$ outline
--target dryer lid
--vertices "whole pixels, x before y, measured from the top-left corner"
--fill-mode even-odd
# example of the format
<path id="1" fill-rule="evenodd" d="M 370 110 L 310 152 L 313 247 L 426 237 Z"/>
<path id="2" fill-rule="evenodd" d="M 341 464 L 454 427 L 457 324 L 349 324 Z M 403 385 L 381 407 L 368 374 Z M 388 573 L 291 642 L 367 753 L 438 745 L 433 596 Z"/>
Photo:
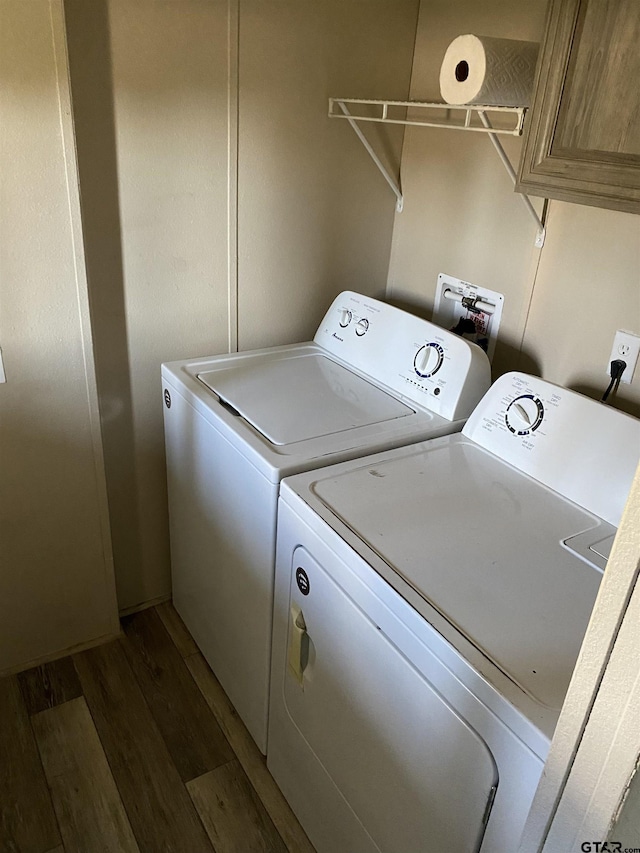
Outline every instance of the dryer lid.
<path id="1" fill-rule="evenodd" d="M 397 419 L 414 414 L 414 410 L 372 383 L 327 357 L 318 353 L 265 360 L 257 363 L 253 360 L 198 374 L 198 378 L 219 397 L 222 403 L 231 407 L 274 445 L 286 445 L 364 426 Z"/>

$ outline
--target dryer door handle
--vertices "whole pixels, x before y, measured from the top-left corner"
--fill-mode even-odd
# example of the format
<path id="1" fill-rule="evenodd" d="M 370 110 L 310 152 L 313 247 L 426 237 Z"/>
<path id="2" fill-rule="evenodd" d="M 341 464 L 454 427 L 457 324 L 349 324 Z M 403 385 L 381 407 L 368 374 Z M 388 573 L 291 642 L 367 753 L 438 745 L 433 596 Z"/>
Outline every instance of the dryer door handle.
<path id="1" fill-rule="evenodd" d="M 289 671 L 299 684 L 303 684 L 305 669 L 308 663 L 309 655 L 309 639 L 303 614 L 299 607 L 293 603 L 290 612 L 289 647 L 288 658 Z"/>

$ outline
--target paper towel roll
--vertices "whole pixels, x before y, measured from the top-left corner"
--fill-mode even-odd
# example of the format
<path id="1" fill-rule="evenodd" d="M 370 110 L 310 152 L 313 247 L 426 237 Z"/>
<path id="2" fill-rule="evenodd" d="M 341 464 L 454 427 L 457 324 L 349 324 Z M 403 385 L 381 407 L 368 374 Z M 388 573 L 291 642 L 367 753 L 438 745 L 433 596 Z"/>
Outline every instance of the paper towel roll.
<path id="1" fill-rule="evenodd" d="M 451 104 L 478 104 L 500 106 L 530 106 L 539 44 L 531 42 L 466 34 L 458 37 L 447 48 L 440 71 L 440 89 L 443 100 Z"/>

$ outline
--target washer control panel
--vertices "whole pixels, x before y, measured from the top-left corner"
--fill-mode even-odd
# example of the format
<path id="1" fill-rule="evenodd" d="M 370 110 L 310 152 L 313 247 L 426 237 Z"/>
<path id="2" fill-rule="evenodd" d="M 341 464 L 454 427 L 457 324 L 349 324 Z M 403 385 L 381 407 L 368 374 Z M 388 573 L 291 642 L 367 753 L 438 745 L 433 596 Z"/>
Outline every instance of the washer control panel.
<path id="1" fill-rule="evenodd" d="M 327 313 L 315 336 L 314 341 L 349 365 L 389 388 L 404 398 L 450 420 L 466 418 L 490 385 L 490 366 L 484 351 L 464 339 L 421 318 L 369 297 L 348 291 L 339 295 Z"/>
<path id="2" fill-rule="evenodd" d="M 640 421 L 599 402 L 536 377 L 514 372 L 503 375 L 495 382 L 468 420 L 462 432 L 467 438 L 558 492 L 617 526 L 636 467 L 640 459 Z"/>
<path id="3" fill-rule="evenodd" d="M 559 419 L 569 415 L 570 419 L 576 402 L 572 398 L 572 392 L 538 378 L 518 373 L 510 373 L 499 378 L 475 412 L 465 428 L 465 434 L 469 435 L 472 429 L 474 440 L 520 467 L 519 459 L 522 455 L 522 465 L 526 466 L 526 459 L 539 453 L 546 453 L 545 446 L 549 433 L 553 435 Z"/>

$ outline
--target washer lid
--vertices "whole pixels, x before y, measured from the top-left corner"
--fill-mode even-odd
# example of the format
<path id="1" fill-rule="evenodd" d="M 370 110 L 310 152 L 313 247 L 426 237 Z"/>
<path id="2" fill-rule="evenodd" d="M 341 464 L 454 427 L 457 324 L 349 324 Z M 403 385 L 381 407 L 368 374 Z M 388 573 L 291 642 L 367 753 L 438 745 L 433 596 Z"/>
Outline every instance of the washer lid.
<path id="1" fill-rule="evenodd" d="M 285 445 L 359 427 L 413 415 L 415 411 L 370 382 L 323 355 L 315 354 L 294 356 L 257 362 L 237 363 L 232 366 L 198 374 L 198 378 L 272 443 L 276 445 Z"/>
<path id="2" fill-rule="evenodd" d="M 379 461 L 356 462 L 343 474 L 314 481 L 312 489 L 323 504 L 384 560 L 393 571 L 386 578 L 403 593 L 401 578 L 438 611 L 525 692 L 546 707 L 558 710 L 562 705 L 600 583 L 601 572 L 563 545 L 563 540 L 589 528 L 594 543 L 613 533 L 614 528 L 460 436 L 452 436 L 390 453 Z"/>

